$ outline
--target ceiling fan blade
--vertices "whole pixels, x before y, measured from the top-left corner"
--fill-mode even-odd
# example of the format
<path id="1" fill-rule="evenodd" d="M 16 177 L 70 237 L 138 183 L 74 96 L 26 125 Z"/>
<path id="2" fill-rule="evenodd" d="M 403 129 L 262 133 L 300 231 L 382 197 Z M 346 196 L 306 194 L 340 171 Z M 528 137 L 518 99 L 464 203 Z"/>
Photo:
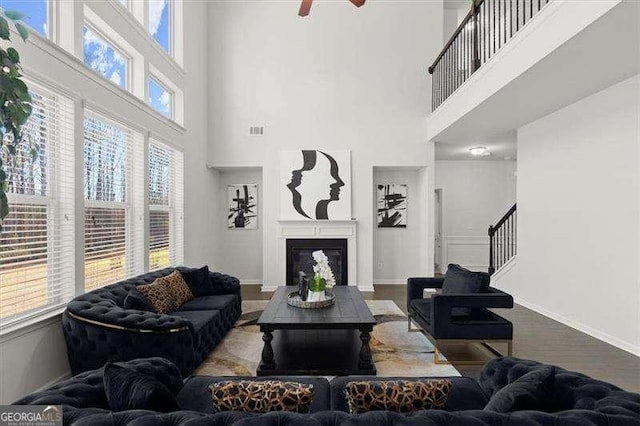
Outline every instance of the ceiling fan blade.
<path id="1" fill-rule="evenodd" d="M 302 3 L 298 15 L 302 17 L 309 15 L 313 0 L 302 0 Z"/>
<path id="2" fill-rule="evenodd" d="M 361 7 L 364 4 L 366 0 L 351 0 L 349 1 L 357 7 Z"/>

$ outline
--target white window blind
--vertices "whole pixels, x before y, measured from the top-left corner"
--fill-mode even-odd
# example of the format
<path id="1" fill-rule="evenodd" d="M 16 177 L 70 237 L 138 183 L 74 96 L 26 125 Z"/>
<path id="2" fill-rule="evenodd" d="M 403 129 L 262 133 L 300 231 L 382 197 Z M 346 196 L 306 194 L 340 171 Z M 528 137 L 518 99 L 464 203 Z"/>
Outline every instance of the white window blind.
<path id="1" fill-rule="evenodd" d="M 183 263 L 183 154 L 177 150 L 155 141 L 151 141 L 149 145 L 149 185 L 148 189 L 149 205 L 149 267 L 153 270 L 169 266 L 176 266 Z"/>
<path id="2" fill-rule="evenodd" d="M 0 154 L 8 175 L 8 196 L 10 211 L 9 216 L 5 218 L 0 236 L 0 328 L 5 329 L 26 320 L 62 306 L 74 296 L 74 269 L 73 265 L 74 233 L 74 197 L 73 101 L 33 83 L 29 83 L 33 102 L 33 112 L 23 129 L 23 139 L 13 156 L 8 155 L 7 144 Z M 5 142 L 12 144 L 11 136 L 5 136 Z"/>
<path id="3" fill-rule="evenodd" d="M 109 119 L 93 112 L 85 111 L 84 132 L 84 146 L 85 248 L 85 290 L 91 290 L 143 272 L 144 266 L 144 249 L 143 245 L 144 233 L 144 197 L 143 188 L 144 172 L 143 143 L 141 135 Z"/>

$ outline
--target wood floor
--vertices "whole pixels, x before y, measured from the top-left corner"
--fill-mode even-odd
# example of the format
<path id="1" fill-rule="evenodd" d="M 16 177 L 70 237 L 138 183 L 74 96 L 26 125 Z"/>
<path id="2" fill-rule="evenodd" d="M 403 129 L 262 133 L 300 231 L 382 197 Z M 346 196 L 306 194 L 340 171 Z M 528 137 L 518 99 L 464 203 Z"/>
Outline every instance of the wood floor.
<path id="1" fill-rule="evenodd" d="M 519 305 L 515 305 L 513 309 L 495 309 L 497 313 L 510 320 L 514 326 L 513 356 L 559 366 L 568 370 L 577 371 L 598 379 L 612 383 L 628 391 L 640 392 L 640 358 Z M 393 300 L 406 314 L 406 287 L 402 285 L 374 285 L 375 293 L 365 293 L 365 299 L 382 300 Z M 452 359 L 488 359 L 492 358 L 484 351 L 475 349 L 472 345 L 441 348 L 444 354 Z M 243 298 L 247 300 L 268 300 L 272 293 L 262 293 L 259 285 L 244 285 L 242 289 Z M 463 375 L 478 378 L 481 366 L 460 366 L 453 363 Z"/>

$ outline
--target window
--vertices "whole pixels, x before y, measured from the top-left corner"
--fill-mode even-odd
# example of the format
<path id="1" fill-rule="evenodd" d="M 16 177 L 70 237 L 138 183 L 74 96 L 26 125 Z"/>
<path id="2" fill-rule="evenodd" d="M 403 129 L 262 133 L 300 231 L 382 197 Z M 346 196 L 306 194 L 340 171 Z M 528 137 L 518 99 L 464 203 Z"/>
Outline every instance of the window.
<path id="1" fill-rule="evenodd" d="M 149 103 L 151 107 L 163 115 L 168 118 L 173 118 L 173 101 L 174 97 L 173 92 L 157 81 L 158 80 L 150 76 L 148 85 L 149 95 Z"/>
<path id="2" fill-rule="evenodd" d="M 172 53 L 171 42 L 171 34 L 172 28 L 171 15 L 171 6 L 169 0 L 149 0 L 149 18 L 148 27 L 151 35 L 167 53 Z"/>
<path id="3" fill-rule="evenodd" d="M 83 38 L 84 62 L 87 66 L 100 74 L 118 86 L 124 89 L 128 89 L 128 80 L 129 60 L 124 54 L 120 52 L 109 43 L 94 30 L 86 25 L 83 28 Z"/>
<path id="4" fill-rule="evenodd" d="M 34 111 L 23 128 L 23 140 L 18 146 L 15 156 L 9 156 L 6 149 L 0 153 L 2 160 L 7 166 L 8 183 L 9 215 L 5 218 L 0 236 L 0 326 L 4 327 L 65 304 L 74 295 L 73 244 L 74 239 L 73 222 L 73 103 L 69 100 L 30 83 Z M 5 142 L 12 143 L 11 136 L 5 136 Z"/>
<path id="5" fill-rule="evenodd" d="M 48 10 L 47 0 L 0 0 L 0 7 L 4 10 L 14 10 L 24 14 L 23 22 L 40 34 L 45 37 L 48 37 L 49 33 L 48 22 Z"/>
<path id="6" fill-rule="evenodd" d="M 149 264 L 151 270 L 169 266 L 175 266 L 182 263 L 183 255 L 183 154 L 165 145 L 154 141 L 149 144 L 149 185 L 148 189 L 149 205 Z"/>
<path id="7" fill-rule="evenodd" d="M 94 113 L 87 112 L 85 116 L 84 129 L 84 187 L 85 209 L 84 231 L 85 237 L 85 287 L 86 291 L 115 282 L 126 277 L 141 273 L 143 269 L 142 246 L 144 224 L 142 191 L 143 171 L 141 154 L 142 148 L 141 137 L 134 132 Z"/>

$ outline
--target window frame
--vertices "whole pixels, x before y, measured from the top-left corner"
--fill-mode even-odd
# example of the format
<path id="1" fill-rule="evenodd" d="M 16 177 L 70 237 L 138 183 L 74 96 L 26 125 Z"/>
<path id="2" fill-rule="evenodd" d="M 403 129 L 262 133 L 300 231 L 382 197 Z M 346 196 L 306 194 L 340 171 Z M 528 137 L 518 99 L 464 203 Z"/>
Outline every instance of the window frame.
<path id="1" fill-rule="evenodd" d="M 83 193 L 84 206 L 83 204 L 84 220 L 83 233 L 85 237 L 85 244 L 82 249 L 84 262 L 82 266 L 85 270 L 85 279 L 83 284 L 82 291 L 87 292 L 111 283 L 88 287 L 86 273 L 87 262 L 86 255 L 86 210 L 92 208 L 100 208 L 116 210 L 122 210 L 124 217 L 124 258 L 125 262 L 123 276 L 119 280 L 142 273 L 145 269 L 143 261 L 144 255 L 143 232 L 138 229 L 138 222 L 136 218 L 143 209 L 143 200 L 136 195 L 136 178 L 141 179 L 135 175 L 140 166 L 139 150 L 143 148 L 142 136 L 134 129 L 102 113 L 86 107 L 83 112 L 83 147 L 86 142 L 86 119 L 90 118 L 101 122 L 117 129 L 125 134 L 124 147 L 126 159 L 124 182 L 125 187 L 124 194 L 124 201 L 89 200 Z M 86 169 L 83 165 L 82 171 L 83 186 L 86 185 Z M 138 253 L 142 249 L 143 253 Z"/>
<path id="2" fill-rule="evenodd" d="M 161 51 L 165 52 L 170 57 L 175 60 L 175 4 L 175 0 L 166 0 L 168 9 L 168 38 L 169 50 L 167 51 L 160 43 L 150 31 L 150 0 L 144 0 L 146 21 L 144 25 L 147 32 L 154 43 L 157 44 Z"/>
<path id="3" fill-rule="evenodd" d="M 28 79 L 29 91 L 47 99 L 53 109 L 46 115 L 46 146 L 47 165 L 46 170 L 46 195 L 24 194 L 13 193 L 7 194 L 11 204 L 45 207 L 46 211 L 46 287 L 47 303 L 41 306 L 27 309 L 0 319 L 0 336 L 31 325 L 47 317 L 53 312 L 60 312 L 76 294 L 75 287 L 75 264 L 67 265 L 62 262 L 56 263 L 55 261 L 66 247 L 67 239 L 74 241 L 76 229 L 74 219 L 66 227 L 62 221 L 69 220 L 69 209 L 64 204 L 68 197 L 74 198 L 71 194 L 62 194 L 61 186 L 72 188 L 74 184 L 66 173 L 73 172 L 74 162 L 65 156 L 68 150 L 74 150 L 74 136 L 71 129 L 73 123 L 73 112 L 62 105 L 74 102 L 48 85 Z M 70 140 L 66 132 L 71 134 Z M 72 251 L 76 248 L 70 247 Z M 66 162 L 71 161 L 71 165 Z"/>
<path id="4" fill-rule="evenodd" d="M 164 117 L 171 120 L 175 121 L 176 113 L 176 92 L 160 78 L 153 72 L 149 72 L 147 80 L 147 88 L 148 94 L 147 99 L 147 103 L 150 108 L 159 113 Z M 156 109 L 152 106 L 151 99 L 151 94 L 150 85 L 151 81 L 155 82 L 158 86 L 170 95 L 170 109 L 168 117 L 160 111 Z"/>
<path id="5" fill-rule="evenodd" d="M 90 20 L 85 17 L 82 26 L 82 37 L 83 53 L 82 62 L 84 66 L 99 76 L 120 89 L 132 93 L 133 63 L 133 57 L 128 52 L 112 39 L 104 35 L 104 33 L 100 30 L 98 25 L 96 25 Z M 123 87 L 117 84 L 96 70 L 92 68 L 85 62 L 84 51 L 84 45 L 85 41 L 84 36 L 84 32 L 85 26 L 88 30 L 93 32 L 113 49 L 117 53 L 125 59 L 125 71 L 126 83 Z"/>

